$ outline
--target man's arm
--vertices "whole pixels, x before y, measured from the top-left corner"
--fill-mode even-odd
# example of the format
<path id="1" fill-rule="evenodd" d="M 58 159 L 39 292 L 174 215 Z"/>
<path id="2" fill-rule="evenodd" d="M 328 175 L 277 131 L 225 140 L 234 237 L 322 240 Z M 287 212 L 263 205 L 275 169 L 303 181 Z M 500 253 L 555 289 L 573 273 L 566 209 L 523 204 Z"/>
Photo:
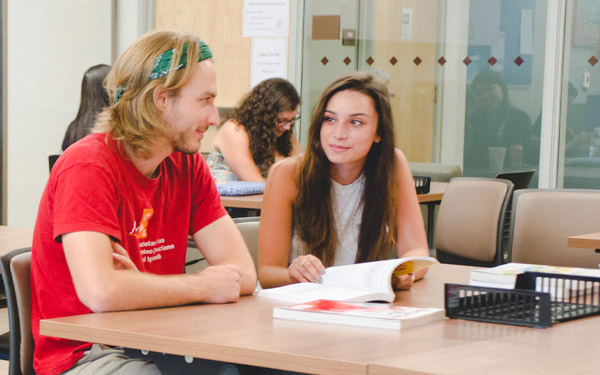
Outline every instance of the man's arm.
<path id="1" fill-rule="evenodd" d="M 229 215 L 226 215 L 217 220 L 198 231 L 193 235 L 193 239 L 210 266 L 229 265 L 236 266 L 241 275 L 241 295 L 251 294 L 255 290 L 257 281 L 256 269 L 251 256 L 243 238 L 237 227 Z"/>
<path id="2" fill-rule="evenodd" d="M 113 268 L 113 252 L 110 239 L 107 235 L 96 232 L 73 232 L 62 236 L 64 251 L 77 295 L 81 302 L 94 312 L 141 309 L 185 304 L 197 302 L 214 303 L 236 302 L 239 298 L 242 280 L 242 273 L 235 265 L 226 265 L 210 267 L 196 274 L 165 276 Z"/>

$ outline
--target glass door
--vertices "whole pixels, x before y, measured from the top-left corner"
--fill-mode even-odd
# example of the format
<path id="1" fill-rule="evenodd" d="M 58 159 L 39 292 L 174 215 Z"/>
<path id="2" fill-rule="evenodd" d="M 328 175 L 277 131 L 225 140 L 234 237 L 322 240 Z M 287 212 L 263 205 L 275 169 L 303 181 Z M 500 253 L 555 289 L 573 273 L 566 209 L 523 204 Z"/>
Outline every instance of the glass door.
<path id="1" fill-rule="evenodd" d="M 571 0 L 566 3 L 566 29 L 564 43 L 563 77 L 559 139 L 559 169 L 557 185 L 567 188 L 583 188 L 600 189 L 600 63 L 600 0 Z"/>
<path id="2" fill-rule="evenodd" d="M 302 133 L 306 135 L 311 109 L 326 85 L 341 74 L 357 70 L 371 71 L 381 75 L 388 81 L 394 118 L 396 125 L 396 145 L 404 151 L 410 161 L 431 162 L 433 153 L 433 133 L 434 124 L 437 33 L 437 0 L 406 1 L 388 0 L 331 0 L 327 1 L 305 0 L 302 83 Z"/>

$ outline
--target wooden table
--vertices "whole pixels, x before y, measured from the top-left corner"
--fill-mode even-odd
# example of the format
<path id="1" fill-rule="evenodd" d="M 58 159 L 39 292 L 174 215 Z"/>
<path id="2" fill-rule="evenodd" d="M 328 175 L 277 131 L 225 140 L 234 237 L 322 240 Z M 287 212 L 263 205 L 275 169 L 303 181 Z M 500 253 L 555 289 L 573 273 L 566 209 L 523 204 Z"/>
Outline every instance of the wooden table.
<path id="1" fill-rule="evenodd" d="M 593 233 L 573 236 L 568 237 L 568 246 L 578 248 L 588 248 L 595 249 L 596 253 L 600 253 L 600 232 L 595 232 L 597 233 Z"/>
<path id="2" fill-rule="evenodd" d="M 17 228 L 14 227 L 0 226 L 0 256 L 5 254 L 13 250 L 25 247 L 31 246 L 33 239 L 33 229 Z"/>
<path id="3" fill-rule="evenodd" d="M 221 196 L 221 202 L 225 207 L 236 208 L 257 209 L 261 209 L 263 196 L 261 193 L 256 195 L 236 196 Z M 417 196 L 420 203 L 439 203 L 443 197 L 443 193 L 448 183 L 436 182 L 432 182 L 430 188 L 430 192 L 426 194 L 420 194 Z"/>
<path id="4" fill-rule="evenodd" d="M 600 317 L 594 317 L 556 324 L 553 328 L 541 329 L 447 319 L 399 331 L 281 320 L 272 318 L 272 307 L 281 303 L 249 295 L 235 304 L 217 305 L 198 305 L 138 311 L 101 313 L 46 320 L 41 321 L 41 333 L 50 336 L 122 346 L 139 349 L 316 374 L 477 374 L 488 373 L 561 375 L 568 374 L 596 374 L 600 366 L 600 357 L 597 353 L 597 339 L 600 335 Z M 444 307 L 443 282 L 468 283 L 470 267 L 443 264 L 431 267 L 425 279 L 416 283 L 413 290 L 398 292 L 395 303 L 402 305 Z"/>
<path id="5" fill-rule="evenodd" d="M 224 206 L 228 208 L 239 208 L 261 210 L 262 205 L 263 194 L 256 194 L 258 195 L 235 196 L 221 196 L 221 201 Z"/>

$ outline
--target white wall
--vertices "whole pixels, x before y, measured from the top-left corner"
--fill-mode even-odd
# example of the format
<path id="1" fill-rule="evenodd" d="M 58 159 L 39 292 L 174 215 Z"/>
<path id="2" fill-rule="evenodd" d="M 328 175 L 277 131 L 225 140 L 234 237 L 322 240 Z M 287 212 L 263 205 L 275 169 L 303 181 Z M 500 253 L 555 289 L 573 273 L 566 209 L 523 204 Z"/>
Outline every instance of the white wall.
<path id="1" fill-rule="evenodd" d="M 33 228 L 35 221 L 38 204 L 48 176 L 48 155 L 59 153 L 62 140 L 68 124 L 75 116 L 79 104 L 81 80 L 86 68 L 99 63 L 111 63 L 111 1 L 82 0 L 78 1 L 56 0 L 49 2 L 30 0 L 7 0 L 7 70 L 6 79 L 7 91 L 6 122 L 7 134 L 5 143 L 7 158 L 6 163 L 7 225 Z"/>

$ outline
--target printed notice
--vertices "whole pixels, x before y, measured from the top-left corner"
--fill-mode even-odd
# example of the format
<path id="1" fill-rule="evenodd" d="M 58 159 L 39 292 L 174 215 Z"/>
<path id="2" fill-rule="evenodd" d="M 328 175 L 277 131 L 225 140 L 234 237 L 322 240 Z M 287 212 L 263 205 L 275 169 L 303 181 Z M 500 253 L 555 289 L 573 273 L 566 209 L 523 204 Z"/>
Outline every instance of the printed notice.
<path id="1" fill-rule="evenodd" d="M 289 31 L 289 21 L 290 7 L 289 0 L 244 0 L 243 15 L 243 25 L 242 36 L 248 38 L 258 38 L 262 37 L 273 38 L 279 38 L 277 37 L 287 38 Z"/>
<path id="2" fill-rule="evenodd" d="M 251 73 L 251 87 L 266 79 L 276 77 L 283 78 L 287 78 L 287 38 L 281 38 L 271 39 L 261 38 L 252 40 Z"/>

